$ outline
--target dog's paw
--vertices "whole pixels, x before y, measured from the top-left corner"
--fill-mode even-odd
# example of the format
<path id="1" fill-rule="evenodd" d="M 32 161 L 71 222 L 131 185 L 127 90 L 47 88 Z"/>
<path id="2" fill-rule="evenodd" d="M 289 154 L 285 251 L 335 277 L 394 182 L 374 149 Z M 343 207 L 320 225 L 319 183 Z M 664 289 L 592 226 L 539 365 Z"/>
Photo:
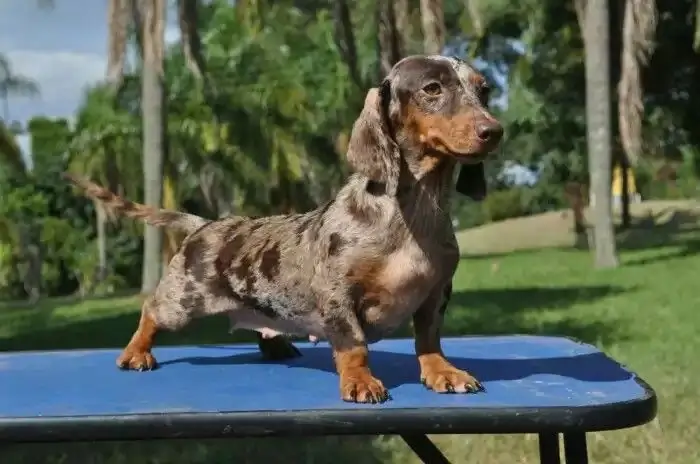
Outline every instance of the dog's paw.
<path id="1" fill-rule="evenodd" d="M 367 369 L 358 369 L 352 371 L 345 375 L 341 376 L 341 381 L 340 385 L 341 393 L 341 397 L 344 401 L 360 403 L 382 403 L 392 398 L 389 393 L 380 380 L 373 377 Z"/>
<path id="2" fill-rule="evenodd" d="M 153 355 L 149 352 L 138 351 L 127 348 L 117 359 L 117 366 L 121 369 L 143 371 L 152 370 L 157 367 L 157 362 Z"/>
<path id="3" fill-rule="evenodd" d="M 266 360 L 284 360 L 299 357 L 303 354 L 287 339 L 283 335 L 278 335 L 271 338 L 265 338 L 262 336 L 258 336 L 258 345 L 263 358 Z"/>
<path id="4" fill-rule="evenodd" d="M 427 388 L 439 393 L 474 393 L 484 391 L 483 385 L 475 378 L 467 372 L 450 366 L 437 369 L 433 369 L 425 371 L 421 373 L 421 383 Z"/>

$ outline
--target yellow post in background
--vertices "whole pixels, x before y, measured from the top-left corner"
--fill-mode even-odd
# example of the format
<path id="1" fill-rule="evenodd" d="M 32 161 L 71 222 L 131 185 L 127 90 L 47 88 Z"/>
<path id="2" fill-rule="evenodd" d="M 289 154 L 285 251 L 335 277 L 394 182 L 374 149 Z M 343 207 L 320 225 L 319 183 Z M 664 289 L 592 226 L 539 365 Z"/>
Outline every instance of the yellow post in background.
<path id="1" fill-rule="evenodd" d="M 621 204 L 623 193 L 623 169 L 618 163 L 613 167 L 611 189 L 613 205 L 617 206 Z M 636 203 L 642 200 L 637 191 L 633 169 L 630 166 L 627 170 L 627 187 L 628 187 L 630 203 Z"/>

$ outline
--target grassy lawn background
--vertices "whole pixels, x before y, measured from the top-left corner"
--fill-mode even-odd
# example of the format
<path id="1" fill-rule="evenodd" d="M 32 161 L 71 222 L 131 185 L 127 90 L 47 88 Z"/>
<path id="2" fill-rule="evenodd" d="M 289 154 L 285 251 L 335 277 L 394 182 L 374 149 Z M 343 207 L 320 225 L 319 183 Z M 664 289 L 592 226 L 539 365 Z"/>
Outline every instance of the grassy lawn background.
<path id="1" fill-rule="evenodd" d="M 654 387 L 659 397 L 659 418 L 650 424 L 629 430 L 589 435 L 591 463 L 683 463 L 700 462 L 699 396 L 700 366 L 696 353 L 700 352 L 700 256 L 697 210 L 666 205 L 650 214 L 638 214 L 638 228 L 619 237 L 623 267 L 617 270 L 593 271 L 589 251 L 565 248 L 553 238 L 550 249 L 533 250 L 495 232 L 487 235 L 482 229 L 460 233 L 463 251 L 472 253 L 463 259 L 455 279 L 455 293 L 444 324 L 448 335 L 465 334 L 535 333 L 571 336 L 594 344 L 639 373 Z M 369 438 L 331 438 L 278 440 L 260 439 L 232 441 L 192 441 L 13 446 L 0 449 L 0 462 L 16 464 L 44 462 L 67 463 L 253 463 L 265 461 L 303 463 L 418 463 L 401 440 L 391 437 Z M 134 295 L 78 302 L 69 299 L 44 301 L 38 308 L 6 303 L 0 306 L 0 350 L 38 349 L 124 346 L 137 322 L 139 302 Z M 534 436 L 442 436 L 435 439 L 454 463 L 537 463 L 537 442 Z M 211 343 L 254 340 L 250 335 L 229 336 L 224 318 L 203 319 L 181 333 L 164 336 L 161 343 Z M 552 227 L 551 216 L 538 227 L 527 217 L 528 227 L 520 227 L 520 237 L 537 236 L 537 247 L 542 246 L 542 235 L 565 237 L 570 221 Z M 486 235 L 493 244 L 491 253 L 468 246 Z M 508 229 L 511 235 L 519 223 L 511 223 Z"/>

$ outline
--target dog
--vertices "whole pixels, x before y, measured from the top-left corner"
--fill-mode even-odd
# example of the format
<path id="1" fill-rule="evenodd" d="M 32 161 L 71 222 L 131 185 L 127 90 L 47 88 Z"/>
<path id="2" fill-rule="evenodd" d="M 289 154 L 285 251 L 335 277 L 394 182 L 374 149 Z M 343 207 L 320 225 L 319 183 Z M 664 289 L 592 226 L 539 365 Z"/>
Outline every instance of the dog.
<path id="1" fill-rule="evenodd" d="M 264 338 L 294 335 L 327 340 L 332 350 L 342 400 L 361 403 L 382 403 L 390 398 L 387 388 L 370 372 L 368 346 L 386 336 L 412 317 L 417 358 L 424 387 L 442 393 L 478 392 L 484 388 L 470 373 L 456 368 L 444 357 L 439 339 L 443 315 L 452 290 L 451 282 L 460 258 L 449 211 L 449 202 L 452 188 L 478 201 L 486 196 L 484 161 L 499 146 L 504 128 L 488 110 L 489 87 L 483 75 L 461 59 L 436 55 L 415 55 L 399 60 L 379 86 L 368 91 L 362 111 L 352 128 L 346 159 L 353 172 L 334 198 L 314 210 L 304 213 L 254 218 L 235 216 L 212 221 L 182 212 L 155 209 L 126 200 L 89 181 L 68 175 L 69 179 L 112 212 L 184 232 L 187 236 L 170 262 L 154 293 L 145 299 L 136 331 L 116 362 L 123 369 L 148 370 L 157 366 L 151 350 L 158 332 L 179 330 L 196 317 L 227 313 L 233 328 L 255 330 Z"/>

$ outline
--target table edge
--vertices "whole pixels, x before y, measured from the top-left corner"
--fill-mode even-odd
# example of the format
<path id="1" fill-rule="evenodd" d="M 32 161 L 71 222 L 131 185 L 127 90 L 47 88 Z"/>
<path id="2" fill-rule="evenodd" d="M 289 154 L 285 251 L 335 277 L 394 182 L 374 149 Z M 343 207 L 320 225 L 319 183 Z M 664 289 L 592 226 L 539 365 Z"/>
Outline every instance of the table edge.
<path id="1" fill-rule="evenodd" d="M 580 431 L 591 432 L 631 428 L 651 422 L 657 415 L 657 396 L 652 387 L 637 376 L 634 380 L 644 389 L 645 395 L 639 399 L 608 404 L 576 407 L 534 407 L 512 408 L 477 407 L 468 409 L 443 407 L 433 408 L 415 408 L 338 410 L 334 409 L 299 411 L 264 410 L 240 412 L 188 413 L 150 413 L 121 415 L 0 418 L 0 443 L 102 441 L 172 439 L 242 438 L 248 437 L 349 435 L 408 434 L 485 434 L 530 433 Z"/>

